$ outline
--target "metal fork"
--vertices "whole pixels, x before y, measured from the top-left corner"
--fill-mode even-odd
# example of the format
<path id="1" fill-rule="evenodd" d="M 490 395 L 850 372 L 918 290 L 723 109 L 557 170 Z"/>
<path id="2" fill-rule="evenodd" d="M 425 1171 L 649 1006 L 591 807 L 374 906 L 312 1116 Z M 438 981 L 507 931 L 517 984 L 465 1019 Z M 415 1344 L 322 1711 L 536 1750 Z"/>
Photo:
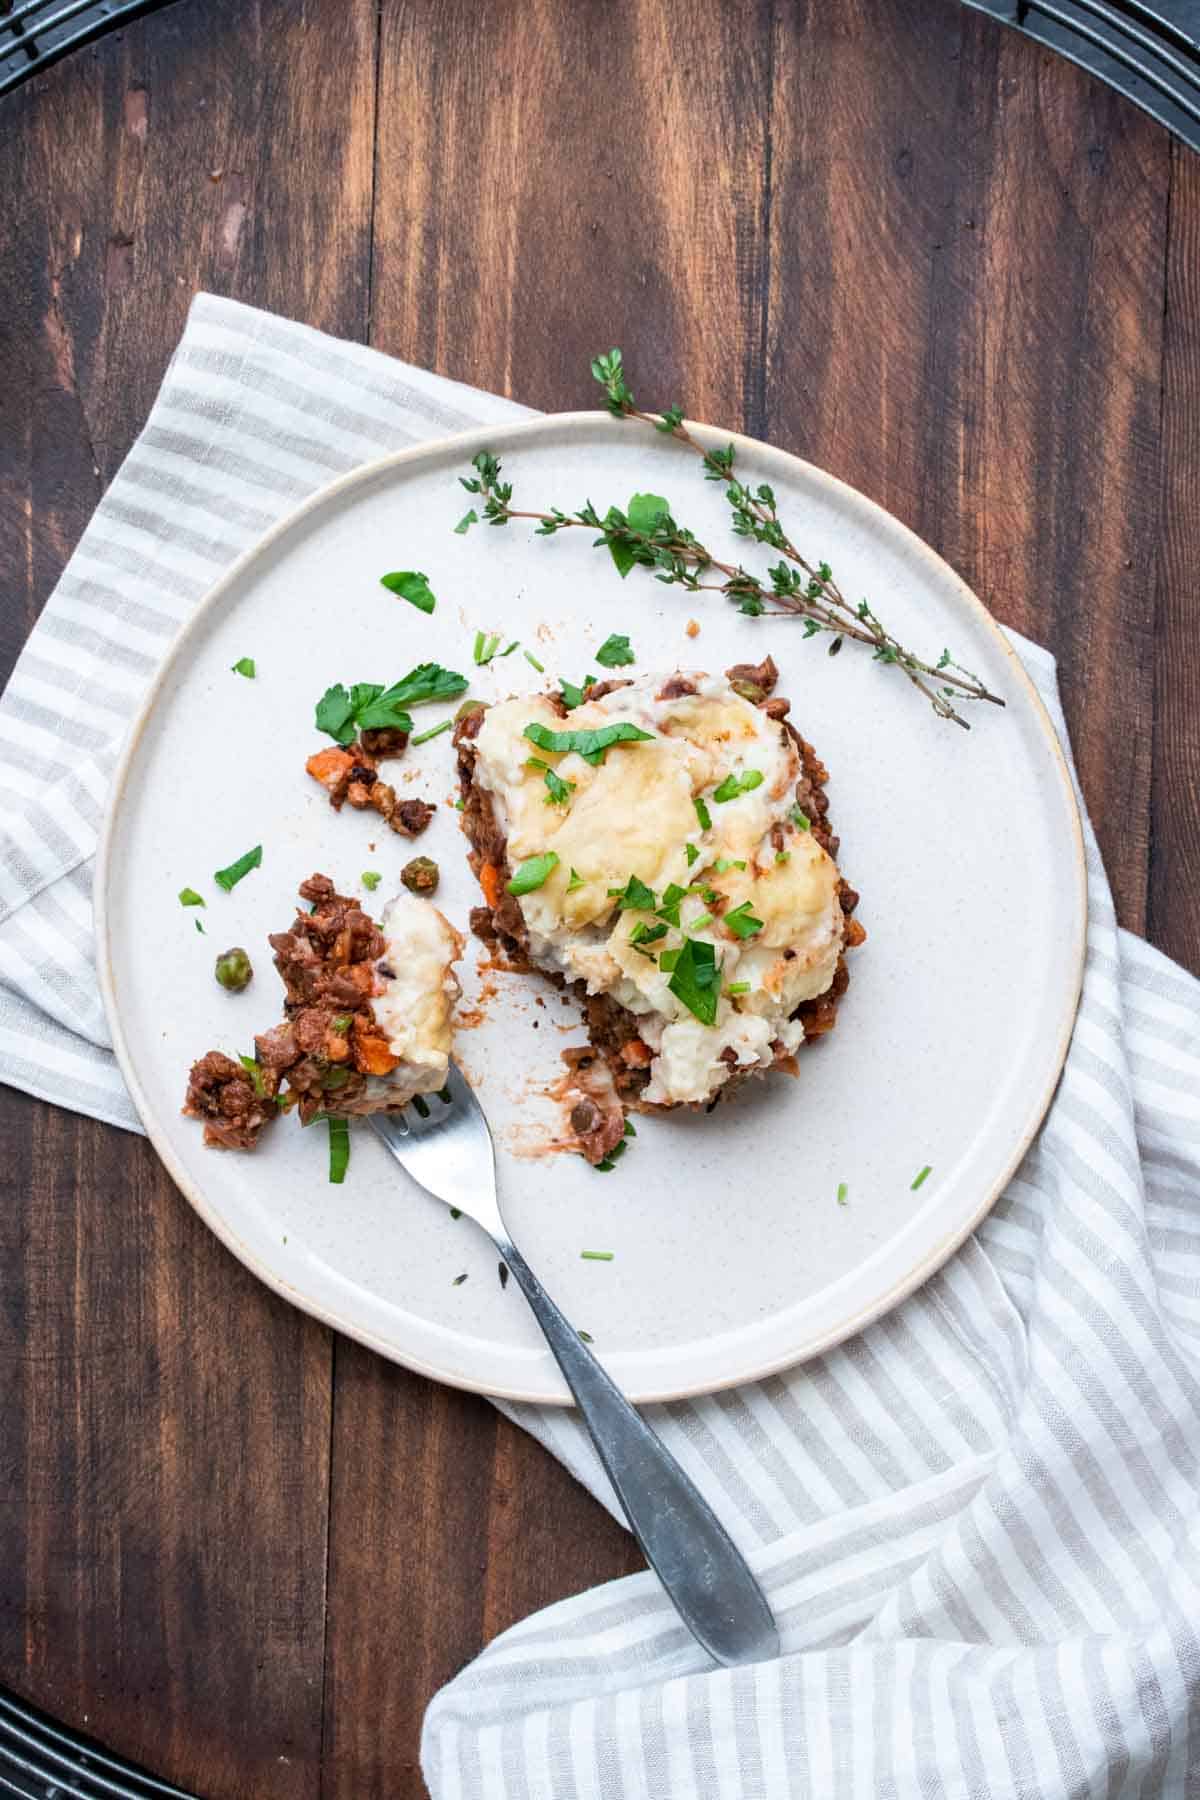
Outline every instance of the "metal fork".
<path id="1" fill-rule="evenodd" d="M 372 1116 L 373 1129 L 410 1176 L 430 1194 L 472 1218 L 489 1236 L 523 1291 L 570 1388 L 633 1533 L 685 1625 L 714 1660 L 727 1666 L 764 1660 L 779 1654 L 778 1634 L 767 1600 L 742 1556 L 706 1501 L 654 1432 L 622 1394 L 548 1294 L 512 1240 L 498 1206 L 492 1138 L 482 1108 L 456 1066 L 452 1064 L 444 1098 L 432 1096 L 400 1113 Z"/>

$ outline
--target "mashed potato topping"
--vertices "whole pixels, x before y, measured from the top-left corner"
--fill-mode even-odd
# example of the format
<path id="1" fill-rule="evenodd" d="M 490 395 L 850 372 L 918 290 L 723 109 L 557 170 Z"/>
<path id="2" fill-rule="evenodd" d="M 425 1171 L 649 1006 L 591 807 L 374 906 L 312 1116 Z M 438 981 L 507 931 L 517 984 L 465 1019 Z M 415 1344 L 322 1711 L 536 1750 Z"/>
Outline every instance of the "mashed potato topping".
<path id="1" fill-rule="evenodd" d="M 375 969 L 377 991 L 372 1002 L 375 1017 L 387 1038 L 391 1053 L 400 1060 L 387 1076 L 370 1078 L 393 1094 L 392 1105 L 401 1097 L 439 1091 L 446 1083 L 451 1045 L 451 1014 L 461 989 L 452 964 L 462 955 L 463 939 L 431 902 L 402 890 L 387 904 L 379 924 L 388 944 Z"/>
<path id="2" fill-rule="evenodd" d="M 515 698 L 490 707 L 477 736 L 474 780 L 489 792 L 512 869 L 550 852 L 558 859 L 541 884 L 518 896 L 534 962 L 613 999 L 638 1016 L 641 1038 L 652 1054 L 645 1101 L 664 1105 L 708 1100 L 736 1068 L 765 1067 L 803 1041 L 803 1025 L 790 1017 L 801 1002 L 825 992 L 833 981 L 845 934 L 837 866 L 812 836 L 794 801 L 800 756 L 784 725 L 738 695 L 725 677 L 655 675 L 579 705 L 565 720 L 545 698 Z M 597 731 L 625 722 L 649 737 L 611 744 L 596 760 L 576 749 L 544 748 L 527 734 Z M 697 966 L 704 981 L 700 997 L 685 974 Z"/>

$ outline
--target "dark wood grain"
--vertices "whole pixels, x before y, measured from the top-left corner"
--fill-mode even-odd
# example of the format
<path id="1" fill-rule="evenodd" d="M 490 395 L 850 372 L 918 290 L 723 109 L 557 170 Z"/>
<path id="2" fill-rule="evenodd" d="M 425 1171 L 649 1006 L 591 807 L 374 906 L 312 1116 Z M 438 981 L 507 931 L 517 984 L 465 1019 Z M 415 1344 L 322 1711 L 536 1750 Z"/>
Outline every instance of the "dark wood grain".
<path id="1" fill-rule="evenodd" d="M 0 669 L 6 669 L 147 410 L 196 287 L 226 292 L 552 410 L 594 404 L 587 357 L 618 341 L 647 393 L 797 449 L 878 498 L 941 550 L 1003 618 L 1056 650 L 1082 777 L 1126 921 L 1200 967 L 1200 658 L 1193 548 L 1198 483 L 1200 163 L 1091 78 L 948 0 L 848 0 L 834 9 L 762 0 L 496 0 L 181 0 L 0 102 Z M 8 1092 L 0 1095 L 0 1393 L 0 1679 L 206 1796 L 418 1796 L 417 1741 L 428 1696 L 495 1633 L 541 1604 L 637 1566 L 631 1543 L 555 1462 L 480 1399 L 435 1387 L 323 1332 L 258 1287 L 192 1217 L 143 1143 Z"/>

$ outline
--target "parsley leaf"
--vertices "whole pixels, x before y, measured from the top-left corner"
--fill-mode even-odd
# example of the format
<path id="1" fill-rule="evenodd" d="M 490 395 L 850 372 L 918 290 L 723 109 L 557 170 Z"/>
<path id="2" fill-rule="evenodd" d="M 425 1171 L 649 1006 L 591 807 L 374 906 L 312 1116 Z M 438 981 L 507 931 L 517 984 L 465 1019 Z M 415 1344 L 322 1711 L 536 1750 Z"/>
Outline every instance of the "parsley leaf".
<path id="1" fill-rule="evenodd" d="M 629 910 L 639 910 L 652 911 L 655 906 L 655 893 L 635 875 L 631 875 L 624 888 L 608 888 L 608 896 L 618 898 L 618 911 Z"/>
<path id="2" fill-rule="evenodd" d="M 607 669 L 633 664 L 635 660 L 628 635 L 611 634 L 596 653 L 595 660 Z"/>
<path id="3" fill-rule="evenodd" d="M 723 924 L 740 939 L 749 938 L 763 929 L 763 921 L 752 914 L 749 900 L 723 915 Z"/>
<path id="4" fill-rule="evenodd" d="M 669 989 L 701 1023 L 710 1026 L 715 1023 L 720 990 L 720 969 L 713 944 L 688 938 L 680 950 L 671 975 Z"/>
<path id="5" fill-rule="evenodd" d="M 254 659 L 247 657 L 242 657 L 232 666 L 231 671 L 239 674 L 249 679 L 254 679 L 256 675 L 256 667 Z"/>
<path id="6" fill-rule="evenodd" d="M 179 891 L 178 899 L 181 905 L 185 907 L 206 906 L 206 902 L 200 894 L 190 887 L 185 887 Z"/>
<path id="7" fill-rule="evenodd" d="M 680 924 L 680 903 L 689 891 L 672 882 L 664 892 L 662 905 L 657 911 L 657 917 L 678 928 Z"/>
<path id="8" fill-rule="evenodd" d="M 355 683 L 348 692 L 342 682 L 329 687 L 316 706 L 315 727 L 345 746 L 353 741 L 356 731 L 383 728 L 411 731 L 412 721 L 406 707 L 454 698 L 464 692 L 468 685 L 465 676 L 429 661 L 417 666 L 389 688 L 373 683 Z"/>
<path id="9" fill-rule="evenodd" d="M 215 872 L 213 880 L 228 893 L 252 870 L 260 866 L 262 862 L 262 848 L 261 843 L 244 854 L 226 868 Z"/>
<path id="10" fill-rule="evenodd" d="M 659 967 L 665 972 L 669 972 L 675 969 L 681 953 L 679 948 L 662 951 L 659 960 Z"/>
<path id="11" fill-rule="evenodd" d="M 556 732 L 537 722 L 532 722 L 525 727 L 524 736 L 540 748 L 553 752 L 576 752 L 593 767 L 602 764 L 607 749 L 618 743 L 652 740 L 654 736 L 626 720 L 593 730 L 571 730 Z"/>
<path id="12" fill-rule="evenodd" d="M 587 689 L 595 684 L 596 678 L 588 674 L 580 687 L 565 680 L 560 681 L 560 691 L 564 706 L 569 711 L 573 710 L 581 704 L 587 696 Z"/>
<path id="13" fill-rule="evenodd" d="M 544 780 L 548 791 L 547 804 L 565 804 L 569 802 L 570 796 L 575 790 L 577 784 L 563 779 L 552 769 L 547 767 L 544 774 Z"/>
<path id="14" fill-rule="evenodd" d="M 435 596 L 430 589 L 426 575 L 417 571 L 398 571 L 386 574 L 380 578 L 383 586 L 408 601 L 425 614 L 432 614 L 436 604 Z"/>
<path id="15" fill-rule="evenodd" d="M 667 933 L 668 927 L 664 922 L 650 927 L 644 922 L 639 922 L 630 934 L 629 941 L 631 946 L 647 945 L 661 940 Z"/>
<path id="16" fill-rule="evenodd" d="M 578 889 L 582 888 L 585 884 L 583 879 L 572 866 L 569 871 L 569 880 L 565 892 L 569 894 Z"/>
<path id="17" fill-rule="evenodd" d="M 747 770 L 742 775 L 729 774 L 714 791 L 713 800 L 719 803 L 728 802 L 747 792 L 752 791 L 762 784 L 764 778 L 762 772 L 757 770 Z"/>
<path id="18" fill-rule="evenodd" d="M 515 896 L 520 896 L 541 888 L 560 860 L 556 852 L 549 851 L 524 860 L 506 885 L 506 891 Z"/>

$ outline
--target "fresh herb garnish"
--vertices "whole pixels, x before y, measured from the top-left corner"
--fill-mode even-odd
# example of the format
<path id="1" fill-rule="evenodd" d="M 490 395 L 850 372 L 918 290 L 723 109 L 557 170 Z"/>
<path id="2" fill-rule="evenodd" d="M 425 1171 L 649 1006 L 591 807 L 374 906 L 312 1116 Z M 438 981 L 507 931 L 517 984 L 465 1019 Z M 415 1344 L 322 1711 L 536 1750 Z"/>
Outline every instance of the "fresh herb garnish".
<path id="1" fill-rule="evenodd" d="M 635 660 L 629 637 L 625 635 L 611 634 L 596 653 L 595 660 L 607 669 L 633 664 Z"/>
<path id="2" fill-rule="evenodd" d="M 676 948 L 663 951 L 659 958 L 659 967 L 664 972 L 670 972 L 674 970 L 679 960 L 680 950 Z"/>
<path id="3" fill-rule="evenodd" d="M 206 907 L 206 900 L 191 887 L 185 887 L 179 891 L 178 900 L 183 907 Z"/>
<path id="4" fill-rule="evenodd" d="M 752 914 L 750 901 L 746 901 L 737 907 L 725 913 L 722 922 L 739 939 L 747 939 L 763 929 L 763 921 Z"/>
<path id="5" fill-rule="evenodd" d="M 757 770 L 746 770 L 740 776 L 730 773 L 714 791 L 713 798 L 715 802 L 722 803 L 728 802 L 747 792 L 752 791 L 762 784 L 764 778 L 762 772 Z"/>
<path id="6" fill-rule="evenodd" d="M 706 911 L 698 915 L 688 923 L 686 929 L 690 932 L 698 932 L 702 930 L 713 922 L 713 915 Z"/>
<path id="7" fill-rule="evenodd" d="M 667 934 L 668 926 L 663 922 L 650 927 L 644 921 L 640 921 L 631 932 L 628 941 L 634 947 L 652 944 L 661 940 Z"/>
<path id="8" fill-rule="evenodd" d="M 501 659 L 508 657 L 520 646 L 520 640 L 512 640 L 500 654 Z"/>
<path id="9" fill-rule="evenodd" d="M 626 1118 L 624 1125 L 624 1131 L 623 1135 L 627 1138 L 632 1138 L 637 1136 L 636 1130 L 631 1120 Z"/>
<path id="10" fill-rule="evenodd" d="M 577 784 L 564 780 L 548 765 L 536 758 L 530 758 L 526 765 L 542 772 L 548 792 L 546 804 L 564 804 L 568 802 L 571 794 L 575 791 Z"/>
<path id="11" fill-rule="evenodd" d="M 738 860 L 722 857 L 717 859 L 713 866 L 714 873 L 718 875 L 726 873 L 731 869 L 743 871 L 747 868 L 747 862 L 743 859 Z"/>
<path id="12" fill-rule="evenodd" d="M 549 851 L 523 860 L 506 887 L 506 891 L 516 897 L 540 889 L 559 862 L 557 853 Z"/>
<path id="13" fill-rule="evenodd" d="M 649 534 L 654 532 L 662 521 L 672 524 L 669 505 L 664 497 L 647 493 L 633 495 L 625 512 L 611 506 L 603 523 L 610 535 L 606 539 L 614 563 L 623 580 L 640 559 L 635 545 L 627 539 L 627 534 Z"/>
<path id="14" fill-rule="evenodd" d="M 690 842 L 686 842 L 684 846 L 685 853 L 689 867 L 693 866 L 699 857 L 700 853 L 697 847 Z"/>
<path id="15" fill-rule="evenodd" d="M 689 890 L 672 882 L 664 892 L 661 906 L 657 910 L 657 916 L 671 925 L 680 927 L 680 903 L 687 895 Z"/>
<path id="16" fill-rule="evenodd" d="M 501 634 L 488 634 L 479 629 L 475 636 L 473 651 L 473 660 L 477 665 L 486 666 L 495 656 L 502 640 Z"/>
<path id="17" fill-rule="evenodd" d="M 350 1143 L 348 1123 L 346 1119 L 328 1116 L 329 1144 L 329 1181 L 333 1184 L 340 1184 L 344 1181 L 350 1158 Z"/>
<path id="18" fill-rule="evenodd" d="M 199 918 L 195 918 L 193 922 L 197 932 L 206 935 L 205 928 L 203 924 Z"/>
<path id="19" fill-rule="evenodd" d="M 449 717 L 422 733 L 411 738 L 412 747 L 417 747 L 451 729 L 454 723 L 453 717 Z"/>
<path id="20" fill-rule="evenodd" d="M 809 831 L 811 824 L 808 815 L 797 805 L 791 809 L 790 818 L 797 826 L 800 831 Z"/>
<path id="21" fill-rule="evenodd" d="M 715 1023 L 720 990 L 720 969 L 713 944 L 688 937 L 681 949 L 671 975 L 669 989 L 701 1023 L 710 1026 Z"/>
<path id="22" fill-rule="evenodd" d="M 581 1341 L 590 1345 L 594 1343 L 594 1338 L 584 1329 L 578 1327 L 577 1334 Z M 603 1164 L 595 1166 L 612 1168 L 612 1163 L 608 1161 L 607 1165 Z"/>
<path id="23" fill-rule="evenodd" d="M 614 1260 L 614 1253 L 609 1251 L 603 1251 L 581 1250 L 580 1255 L 582 1260 L 593 1260 L 607 1262 Z"/>
<path id="24" fill-rule="evenodd" d="M 621 743 L 653 740 L 653 735 L 629 722 L 623 721 L 592 730 L 578 729 L 556 732 L 535 721 L 525 726 L 524 736 L 543 750 L 559 753 L 575 752 L 593 767 L 601 764 L 609 747 Z"/>
<path id="25" fill-rule="evenodd" d="M 653 891 L 635 875 L 631 875 L 623 888 L 611 888 L 607 889 L 608 897 L 618 899 L 618 911 L 629 910 L 654 911 L 656 897 Z"/>
<path id="26" fill-rule="evenodd" d="M 842 1206 L 848 1205 L 848 1184 L 843 1181 L 838 1184 L 836 1193 L 837 1203 Z"/>
<path id="27" fill-rule="evenodd" d="M 569 894 L 585 885 L 584 880 L 572 866 L 569 871 L 569 878 L 565 893 Z"/>
<path id="28" fill-rule="evenodd" d="M 378 887 L 382 879 L 381 873 L 374 871 L 364 871 L 360 878 L 364 887 L 373 893 Z"/>
<path id="29" fill-rule="evenodd" d="M 588 674 L 584 679 L 582 685 L 578 686 L 565 680 L 560 680 L 560 691 L 564 707 L 568 711 L 575 710 L 587 697 L 587 690 L 596 684 L 596 678 Z"/>
<path id="30" fill-rule="evenodd" d="M 262 845 L 260 844 L 244 854 L 227 867 L 214 873 L 214 881 L 228 893 L 252 870 L 260 866 L 262 862 Z"/>
<path id="31" fill-rule="evenodd" d="M 457 1287 L 463 1284 L 468 1278 L 468 1272 L 463 1272 L 453 1278 L 452 1285 Z"/>
<path id="32" fill-rule="evenodd" d="M 454 528 L 455 534 L 465 535 L 469 529 L 471 525 L 479 522 L 478 514 L 473 507 L 462 518 Z"/>
<path id="33" fill-rule="evenodd" d="M 256 667 L 254 659 L 247 657 L 242 657 L 231 668 L 231 672 L 237 673 L 248 679 L 254 679 L 256 675 Z"/>
<path id="34" fill-rule="evenodd" d="M 593 1165 L 594 1169 L 599 1172 L 611 1172 L 619 1158 L 624 1154 L 628 1146 L 628 1137 L 622 1137 L 605 1158 Z"/>
<path id="35" fill-rule="evenodd" d="M 737 981 L 726 985 L 725 992 L 727 996 L 737 996 L 742 995 L 751 991 L 751 983 L 747 981 Z"/>
<path id="36" fill-rule="evenodd" d="M 786 851 L 780 851 L 776 853 L 775 862 L 776 866 L 783 865 L 790 861 L 790 857 L 791 853 Z"/>
<path id="37" fill-rule="evenodd" d="M 464 692 L 469 684 L 464 676 L 435 663 L 424 663 L 416 667 L 389 688 L 374 683 L 356 683 L 348 690 L 341 682 L 329 687 L 316 706 L 315 727 L 343 745 L 351 743 L 359 730 L 389 728 L 410 732 L 413 723 L 406 707 L 437 701 L 447 701 Z"/>
<path id="38" fill-rule="evenodd" d="M 423 573 L 416 571 L 399 571 L 386 574 L 380 578 L 383 586 L 406 600 L 423 613 L 431 614 L 435 611 L 436 600 Z"/>
<path id="39" fill-rule="evenodd" d="M 541 673 L 545 673 L 545 667 L 531 651 L 526 648 L 523 652 L 524 657 L 537 672 Z"/>
<path id="40" fill-rule="evenodd" d="M 265 1087 L 257 1057 L 252 1057 L 239 1052 L 238 1059 L 243 1068 L 249 1073 L 252 1085 L 256 1096 L 260 1098 L 266 1098 Z"/>
<path id="41" fill-rule="evenodd" d="M 695 797 L 694 805 L 698 820 L 702 830 L 709 830 L 712 824 L 711 815 L 705 801 L 700 797 Z"/>
<path id="42" fill-rule="evenodd" d="M 920 1188 L 932 1171 L 931 1165 L 925 1165 L 919 1172 L 911 1184 L 910 1191 L 916 1191 Z"/>

